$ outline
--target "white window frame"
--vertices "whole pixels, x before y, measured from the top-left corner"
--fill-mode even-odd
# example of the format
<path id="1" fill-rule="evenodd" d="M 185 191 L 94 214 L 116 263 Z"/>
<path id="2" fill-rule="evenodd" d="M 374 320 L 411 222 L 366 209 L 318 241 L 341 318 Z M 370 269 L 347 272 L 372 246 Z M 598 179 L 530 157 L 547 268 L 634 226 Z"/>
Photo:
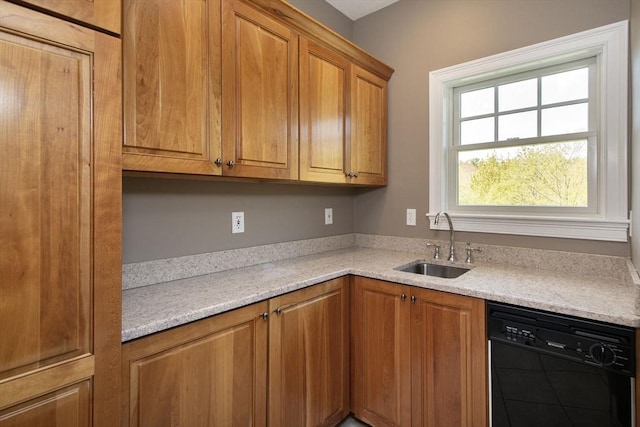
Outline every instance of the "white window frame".
<path id="1" fill-rule="evenodd" d="M 473 61 L 430 72 L 429 77 L 429 156 L 429 221 L 431 229 L 447 229 L 446 224 L 433 225 L 433 219 L 439 211 L 446 210 L 454 220 L 456 230 L 477 232 L 626 242 L 628 238 L 628 117 L 628 20 L 613 24 Z M 447 179 L 454 179 L 447 148 L 452 144 L 452 96 L 455 87 L 528 70 L 581 59 L 593 56 L 597 57 L 599 110 L 597 119 L 599 131 L 597 165 L 598 170 L 597 211 L 586 215 L 541 215 L 535 212 L 488 213 L 453 210 L 447 189 Z"/>

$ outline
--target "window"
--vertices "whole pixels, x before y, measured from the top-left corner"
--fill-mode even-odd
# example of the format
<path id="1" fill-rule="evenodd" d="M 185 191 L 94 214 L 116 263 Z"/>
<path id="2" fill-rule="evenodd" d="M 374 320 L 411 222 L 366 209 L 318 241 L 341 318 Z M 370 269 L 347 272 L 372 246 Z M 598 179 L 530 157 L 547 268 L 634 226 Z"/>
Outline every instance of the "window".
<path id="1" fill-rule="evenodd" d="M 447 210 L 455 220 L 457 230 L 618 241 L 627 241 L 627 23 L 623 22 L 430 73 L 430 216 L 441 210 Z"/>

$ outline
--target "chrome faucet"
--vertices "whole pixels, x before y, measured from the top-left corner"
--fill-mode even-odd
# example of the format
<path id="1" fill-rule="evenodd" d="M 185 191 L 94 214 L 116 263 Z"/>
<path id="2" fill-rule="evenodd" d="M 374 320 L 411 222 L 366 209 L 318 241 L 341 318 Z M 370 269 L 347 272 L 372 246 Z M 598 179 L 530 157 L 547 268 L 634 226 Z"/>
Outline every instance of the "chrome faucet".
<path id="1" fill-rule="evenodd" d="M 435 217 L 434 221 L 434 225 L 438 225 L 440 216 L 442 214 L 445 216 L 448 222 L 450 235 L 450 248 L 449 252 L 448 261 L 452 262 L 452 263 L 456 262 L 456 258 L 454 244 L 454 229 L 451 218 L 448 213 L 444 211 L 439 211 Z"/>

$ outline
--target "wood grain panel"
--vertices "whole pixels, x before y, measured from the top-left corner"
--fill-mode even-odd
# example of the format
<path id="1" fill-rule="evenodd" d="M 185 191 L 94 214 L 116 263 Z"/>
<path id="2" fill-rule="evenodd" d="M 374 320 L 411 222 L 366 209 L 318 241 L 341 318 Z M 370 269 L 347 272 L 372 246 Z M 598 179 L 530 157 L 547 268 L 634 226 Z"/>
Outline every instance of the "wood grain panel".
<path id="1" fill-rule="evenodd" d="M 56 392 L 4 411 L 0 411 L 0 427 L 86 427 L 90 426 L 91 403 L 90 394 L 91 386 L 89 381 L 84 381 Z"/>
<path id="2" fill-rule="evenodd" d="M 368 71 L 354 65 L 351 69 L 351 137 L 350 141 L 351 149 L 351 166 L 352 172 L 358 175 L 353 182 L 358 184 L 377 185 L 387 185 L 387 82 Z"/>
<path id="3" fill-rule="evenodd" d="M 4 322 L 3 343 L 11 343 L 0 347 L 0 406 L 13 413 L 27 400 L 87 379 L 90 412 L 93 426 L 116 426 L 119 419 L 119 378 L 121 301 L 121 161 L 120 148 L 122 143 L 120 43 L 117 38 L 7 2 L 0 2 L 0 154 L 0 230 L 7 256 L 0 263 L 0 321 Z"/>
<path id="4" fill-rule="evenodd" d="M 221 171 L 213 162 L 220 154 L 220 18 L 219 1 L 126 0 L 124 6 L 123 53 L 124 57 L 125 119 L 124 168 L 132 170 L 213 174 Z"/>
<path id="5" fill-rule="evenodd" d="M 5 325 L 3 338 L 13 345 L 0 347 L 0 379 L 88 352 L 91 348 L 91 183 L 90 169 L 91 147 L 91 94 L 92 76 L 90 56 L 76 51 L 0 31 L 0 52 L 2 67 L 0 89 L 2 93 L 0 123 L 0 233 L 6 253 L 0 260 L 0 271 L 3 278 L 0 290 L 0 323 Z"/>
<path id="6" fill-rule="evenodd" d="M 356 277 L 354 290 L 352 328 L 353 326 L 353 368 L 352 409 L 357 418 L 376 426 L 408 426 L 411 422 L 410 348 L 410 309 L 408 299 L 403 300 L 402 295 L 407 295 L 407 287 L 371 279 Z"/>
<path id="7" fill-rule="evenodd" d="M 167 426 L 190 425 L 232 426 L 266 426 L 267 321 L 258 316 L 266 307 L 266 303 L 246 307 L 185 326 L 127 343 L 123 348 L 123 426 Z"/>
<path id="8" fill-rule="evenodd" d="M 93 352 L 95 356 L 95 371 L 92 384 L 93 422 L 94 427 L 110 427 L 118 424 L 120 417 L 119 411 L 121 327 L 122 311 L 121 305 L 122 287 L 121 281 L 122 273 L 121 241 L 122 229 L 122 159 L 121 155 L 122 137 L 122 114 L 121 43 L 119 39 L 95 33 L 94 64 L 93 143 L 93 205 L 92 216 L 93 238 L 93 287 L 92 291 L 93 307 Z"/>
<path id="9" fill-rule="evenodd" d="M 349 358 L 348 281 L 345 277 L 334 280 L 270 300 L 269 343 L 270 347 L 269 368 L 269 425 L 312 427 L 337 425 L 349 412 Z"/>
<path id="10" fill-rule="evenodd" d="M 30 4 L 38 7 L 90 25 L 98 27 L 117 34 L 120 34 L 120 28 L 121 6 L 119 1 L 109 0 L 19 0 L 19 2 Z"/>
<path id="11" fill-rule="evenodd" d="M 95 358 L 91 355 L 85 355 L 80 357 L 59 363 L 55 365 L 32 371 L 27 374 L 20 376 L 11 378 L 4 381 L 0 382 L 0 409 L 4 409 L 10 406 L 19 404 L 34 397 L 42 396 L 53 390 L 59 389 L 65 385 L 75 383 L 92 377 L 95 370 Z"/>
<path id="12" fill-rule="evenodd" d="M 411 293 L 416 297 L 416 302 L 412 305 L 411 342 L 412 362 L 412 426 L 480 426 L 487 425 L 487 402 L 485 308 L 484 301 L 468 297 L 414 288 Z"/>
<path id="13" fill-rule="evenodd" d="M 296 179 L 298 175 L 298 38 L 290 29 L 238 0 L 223 0 L 223 37 L 230 42 L 224 47 L 223 62 L 223 88 L 224 104 L 230 113 L 223 116 L 223 150 L 225 164 L 233 160 L 234 166 L 224 168 L 223 175 L 263 178 L 286 179 Z"/>
<path id="14" fill-rule="evenodd" d="M 300 39 L 300 180 L 341 183 L 348 182 L 345 172 L 345 167 L 350 168 L 350 165 L 346 165 L 347 145 L 347 103 L 349 92 L 349 62 L 345 57 L 304 38 Z"/>

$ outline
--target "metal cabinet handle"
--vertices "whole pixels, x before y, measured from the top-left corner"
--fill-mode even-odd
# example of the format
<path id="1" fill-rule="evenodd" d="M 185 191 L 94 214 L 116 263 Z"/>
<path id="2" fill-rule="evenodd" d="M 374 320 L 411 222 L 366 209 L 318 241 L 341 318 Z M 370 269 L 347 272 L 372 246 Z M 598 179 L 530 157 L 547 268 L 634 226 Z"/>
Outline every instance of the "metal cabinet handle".
<path id="1" fill-rule="evenodd" d="M 406 300 L 406 295 L 403 293 L 401 296 L 401 300 L 404 301 Z"/>
<path id="2" fill-rule="evenodd" d="M 355 178 L 359 177 L 358 176 L 358 173 L 354 173 L 351 175 Z"/>
<path id="3" fill-rule="evenodd" d="M 268 312 L 264 312 L 260 314 L 260 318 L 261 317 L 265 320 L 267 320 L 269 315 L 269 313 Z"/>
<path id="4" fill-rule="evenodd" d="M 414 303 L 416 302 L 416 296 L 411 296 L 411 302 Z"/>
<path id="5" fill-rule="evenodd" d="M 280 315 L 282 311 L 283 310 L 279 307 L 275 309 L 274 312 L 275 313 L 278 315 Z"/>
<path id="6" fill-rule="evenodd" d="M 346 176 L 350 178 L 354 176 L 353 175 L 350 171 L 349 173 L 346 173 Z"/>
<path id="7" fill-rule="evenodd" d="M 227 164 L 229 168 L 233 168 L 235 164 L 233 160 L 231 160 L 227 162 Z"/>
<path id="8" fill-rule="evenodd" d="M 216 166 L 221 166 L 223 162 L 221 158 L 216 158 L 214 162 Z"/>

